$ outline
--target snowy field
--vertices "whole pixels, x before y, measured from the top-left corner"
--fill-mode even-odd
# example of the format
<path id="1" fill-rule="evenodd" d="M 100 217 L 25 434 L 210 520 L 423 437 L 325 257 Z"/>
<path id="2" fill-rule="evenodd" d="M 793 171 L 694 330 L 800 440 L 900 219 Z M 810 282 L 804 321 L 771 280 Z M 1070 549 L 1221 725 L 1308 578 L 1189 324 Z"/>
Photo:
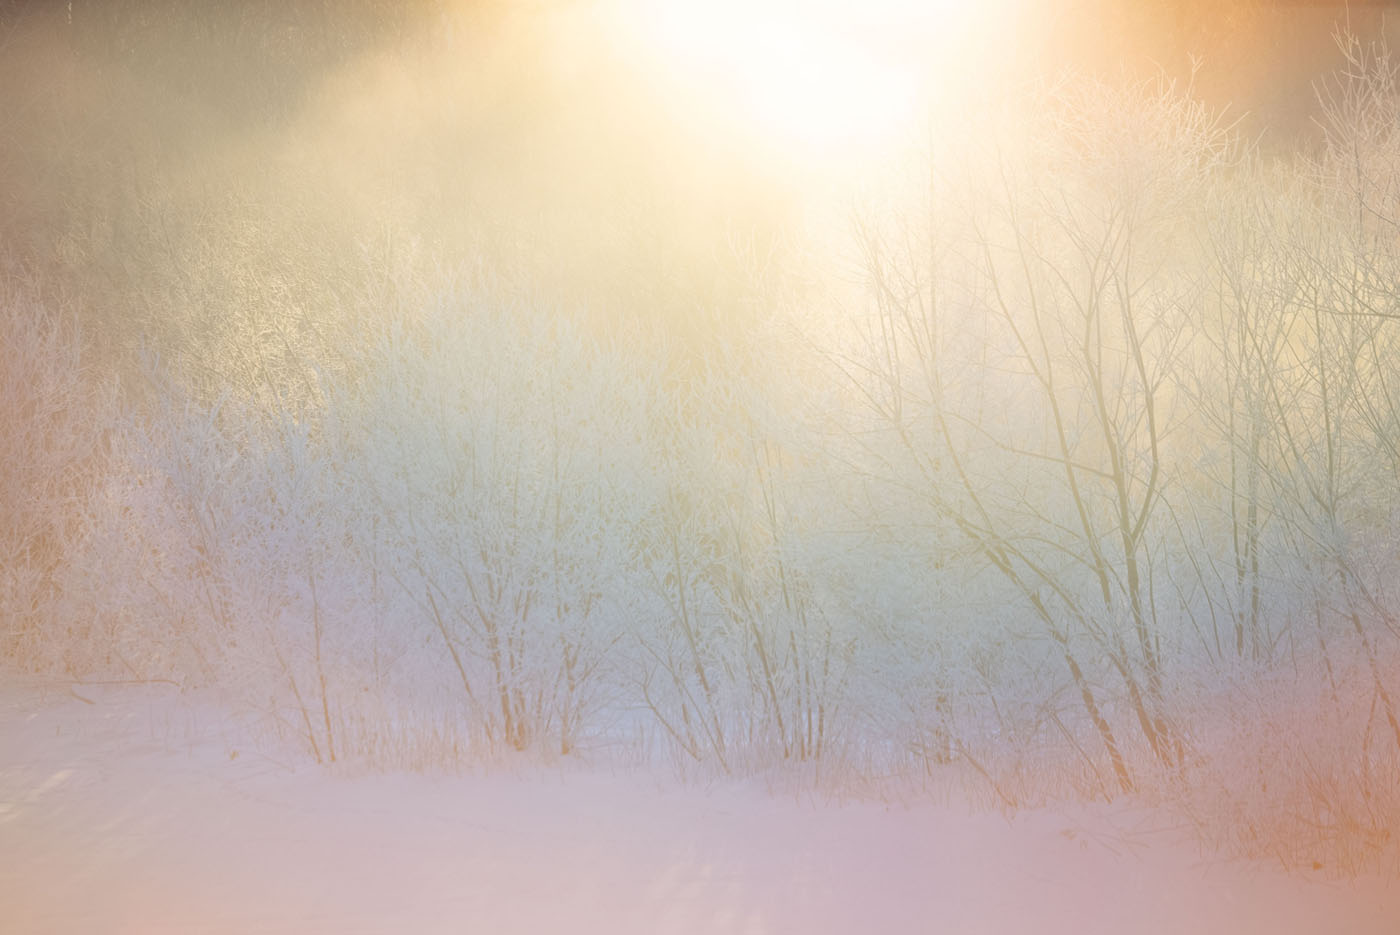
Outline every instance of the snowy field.
<path id="1" fill-rule="evenodd" d="M 739 784 L 695 786 L 665 776 L 575 767 L 447 777 L 348 775 L 268 756 L 232 721 L 162 685 L 71 685 L 6 674 L 0 703 L 0 931 L 17 935 L 197 935 L 201 933 L 725 933 L 1229 933 L 1388 935 L 1400 930 L 1400 882 L 1375 879 L 1342 882 L 1211 859 L 1160 815 L 1125 807 L 1091 813 L 968 814 L 927 804 L 827 803 Z"/>

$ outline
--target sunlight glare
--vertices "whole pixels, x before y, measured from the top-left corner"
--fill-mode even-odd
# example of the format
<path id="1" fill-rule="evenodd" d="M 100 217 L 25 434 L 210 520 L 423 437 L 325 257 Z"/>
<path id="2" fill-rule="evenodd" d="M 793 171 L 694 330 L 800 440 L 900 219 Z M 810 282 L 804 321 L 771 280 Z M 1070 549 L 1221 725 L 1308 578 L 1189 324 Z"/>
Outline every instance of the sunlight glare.
<path id="1" fill-rule="evenodd" d="M 946 0 L 882 0 L 858 4 L 823 0 L 801 4 L 776 0 L 763 2 L 671 0 L 655 0 L 630 6 L 629 23 L 672 79 L 686 83 L 713 107 L 740 117 L 748 132 L 794 157 L 831 159 L 882 145 L 918 116 L 921 55 L 940 54 L 939 42 L 920 42 L 920 38 L 955 35 L 969 15 L 967 4 Z"/>

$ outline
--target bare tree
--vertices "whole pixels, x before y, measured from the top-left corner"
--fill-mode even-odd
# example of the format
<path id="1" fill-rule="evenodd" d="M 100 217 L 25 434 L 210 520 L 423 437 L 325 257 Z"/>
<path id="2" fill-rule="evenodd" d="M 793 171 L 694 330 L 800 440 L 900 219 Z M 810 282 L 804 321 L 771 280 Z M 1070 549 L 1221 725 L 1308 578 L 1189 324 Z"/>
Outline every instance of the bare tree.
<path id="1" fill-rule="evenodd" d="M 1105 659 L 1140 734 L 1160 763 L 1180 763 L 1184 737 L 1171 717 L 1158 580 L 1166 560 L 1164 501 L 1172 476 L 1173 429 L 1182 416 L 1176 372 L 1199 286 L 1189 273 L 1191 197 L 1225 156 L 1224 137 L 1207 115 L 1168 88 L 1115 92 L 1093 87 L 1080 98 L 1052 101 L 1053 123 L 1020 154 L 1001 149 L 994 167 L 966 188 L 963 200 L 940 211 L 934 190 L 922 242 L 864 224 L 857 231 L 874 300 L 869 355 L 847 371 L 867 398 L 910 474 L 903 479 L 999 572 L 1026 604 L 1057 651 L 1122 789 L 1134 784 L 1110 712 L 1118 703 L 1081 656 Z M 960 231 L 938 221 L 958 218 Z"/>

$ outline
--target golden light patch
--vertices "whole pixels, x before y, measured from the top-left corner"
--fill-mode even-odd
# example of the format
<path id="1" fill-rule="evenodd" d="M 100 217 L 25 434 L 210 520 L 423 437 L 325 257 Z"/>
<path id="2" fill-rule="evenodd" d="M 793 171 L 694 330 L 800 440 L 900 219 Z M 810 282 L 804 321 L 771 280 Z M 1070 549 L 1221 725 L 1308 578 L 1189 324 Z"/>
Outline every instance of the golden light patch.
<path id="1" fill-rule="evenodd" d="M 681 0 L 619 2 L 615 15 L 653 61 L 657 78 L 683 87 L 696 111 L 724 122 L 753 141 L 797 163 L 840 162 L 882 149 L 925 120 L 929 87 L 948 80 L 967 65 L 965 39 L 987 20 L 991 7 L 937 0 L 921 3 L 899 0 L 863 3 L 716 0 L 705 4 Z"/>

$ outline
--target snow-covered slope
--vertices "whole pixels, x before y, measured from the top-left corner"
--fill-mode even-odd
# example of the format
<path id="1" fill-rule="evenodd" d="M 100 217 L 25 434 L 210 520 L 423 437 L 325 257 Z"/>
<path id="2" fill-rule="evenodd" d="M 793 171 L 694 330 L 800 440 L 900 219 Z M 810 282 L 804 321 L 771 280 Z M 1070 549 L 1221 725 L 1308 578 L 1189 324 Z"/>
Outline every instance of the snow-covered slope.
<path id="1" fill-rule="evenodd" d="M 459 777 L 337 775 L 308 765 L 279 763 L 255 750 L 234 722 L 164 686 L 71 686 L 8 677 L 0 692 L 0 933 L 99 935 L 497 933 L 803 933 L 1229 933 L 1391 935 L 1400 930 L 1400 881 L 1333 882 L 1205 858 L 1159 815 L 1122 808 L 1072 816 L 1045 812 L 972 816 L 941 807 L 815 803 L 740 785 L 687 786 L 649 774 L 574 768 Z"/>

